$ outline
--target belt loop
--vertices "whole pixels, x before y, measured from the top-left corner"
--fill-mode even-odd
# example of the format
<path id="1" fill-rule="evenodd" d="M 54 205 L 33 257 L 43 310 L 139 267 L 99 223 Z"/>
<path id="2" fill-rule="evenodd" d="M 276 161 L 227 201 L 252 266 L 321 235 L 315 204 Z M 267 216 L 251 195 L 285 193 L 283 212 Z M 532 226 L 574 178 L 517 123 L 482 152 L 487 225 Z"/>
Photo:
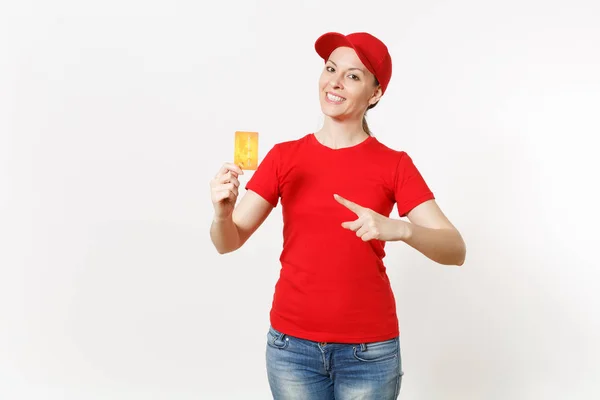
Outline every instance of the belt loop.
<path id="1" fill-rule="evenodd" d="M 366 343 L 362 343 L 360 344 L 361 346 L 361 351 L 366 351 L 367 349 Z"/>
<path id="2" fill-rule="evenodd" d="M 274 340 L 274 344 L 276 343 L 280 343 L 282 346 L 285 342 L 284 340 L 287 334 L 280 332 L 277 337 L 276 336 Z"/>

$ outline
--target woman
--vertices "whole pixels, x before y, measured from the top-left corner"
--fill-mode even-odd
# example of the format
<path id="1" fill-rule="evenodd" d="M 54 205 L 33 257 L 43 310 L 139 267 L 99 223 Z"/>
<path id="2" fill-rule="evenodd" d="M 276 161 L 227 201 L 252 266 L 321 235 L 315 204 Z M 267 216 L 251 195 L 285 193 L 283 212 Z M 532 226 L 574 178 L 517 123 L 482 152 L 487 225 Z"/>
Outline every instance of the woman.
<path id="1" fill-rule="evenodd" d="M 231 252 L 241 247 L 281 200 L 284 226 L 280 277 L 276 285 L 270 317 L 266 357 L 269 384 L 275 399 L 397 399 L 402 377 L 398 322 L 394 298 L 383 261 L 385 242 L 403 241 L 434 261 L 447 265 L 463 265 L 466 251 L 461 235 L 439 208 L 430 189 L 406 152 L 390 149 L 373 137 L 365 120 L 365 112 L 376 105 L 385 92 L 391 77 L 392 63 L 386 45 L 368 33 L 341 34 L 327 33 L 316 40 L 315 49 L 326 62 L 319 81 L 319 97 L 324 119 L 323 129 L 299 139 L 276 144 L 268 153 L 246 185 L 247 192 L 236 207 L 241 168 L 226 162 L 211 182 L 212 198 L 215 214 L 211 227 L 211 238 L 219 253 Z M 406 216 L 410 222 L 388 218 L 395 203 L 401 217 Z"/>

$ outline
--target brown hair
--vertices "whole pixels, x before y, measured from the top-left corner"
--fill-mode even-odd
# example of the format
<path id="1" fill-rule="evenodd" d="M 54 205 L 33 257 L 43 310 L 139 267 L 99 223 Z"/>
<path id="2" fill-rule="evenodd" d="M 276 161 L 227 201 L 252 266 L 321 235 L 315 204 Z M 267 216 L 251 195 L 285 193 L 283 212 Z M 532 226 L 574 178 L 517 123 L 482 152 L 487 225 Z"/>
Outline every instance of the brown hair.
<path id="1" fill-rule="evenodd" d="M 378 102 L 368 106 L 363 116 L 362 123 L 362 127 L 365 132 L 370 136 L 374 136 L 373 135 L 369 128 L 368 124 L 366 120 L 366 115 L 367 111 L 375 107 L 378 103 Z M 375 77 L 374 79 L 374 86 L 378 86 L 379 85 L 379 81 Z"/>

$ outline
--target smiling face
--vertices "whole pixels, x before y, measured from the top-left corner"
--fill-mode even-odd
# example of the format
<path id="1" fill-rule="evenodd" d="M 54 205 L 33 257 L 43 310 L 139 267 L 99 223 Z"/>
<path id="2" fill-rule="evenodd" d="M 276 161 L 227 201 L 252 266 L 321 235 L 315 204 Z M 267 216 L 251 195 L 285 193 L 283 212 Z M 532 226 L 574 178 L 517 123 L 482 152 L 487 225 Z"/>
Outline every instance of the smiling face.
<path id="1" fill-rule="evenodd" d="M 319 80 L 320 101 L 322 112 L 329 117 L 341 120 L 361 120 L 368 106 L 377 102 L 382 94 L 381 89 L 376 83 L 375 77 L 362 63 L 354 50 L 348 47 L 339 47 L 331 53 Z"/>

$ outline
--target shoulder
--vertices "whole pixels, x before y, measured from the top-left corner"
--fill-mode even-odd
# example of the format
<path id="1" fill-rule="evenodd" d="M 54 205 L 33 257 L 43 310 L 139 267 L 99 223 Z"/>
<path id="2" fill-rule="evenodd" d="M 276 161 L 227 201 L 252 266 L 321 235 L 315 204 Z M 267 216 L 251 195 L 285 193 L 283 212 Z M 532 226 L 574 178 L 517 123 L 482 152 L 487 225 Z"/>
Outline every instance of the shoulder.
<path id="1" fill-rule="evenodd" d="M 307 134 L 299 138 L 287 140 L 283 141 L 277 142 L 272 146 L 269 152 L 273 152 L 277 154 L 289 154 L 299 150 L 299 148 L 307 146 L 309 144 L 310 136 L 312 134 Z"/>
<path id="2" fill-rule="evenodd" d="M 372 148 L 376 151 L 378 157 L 382 157 L 386 162 L 394 162 L 398 164 L 404 159 L 411 160 L 408 154 L 405 150 L 392 148 L 373 137 L 373 144 Z"/>
<path id="3" fill-rule="evenodd" d="M 313 134 L 307 134 L 299 138 L 278 142 L 274 145 L 274 147 L 278 147 L 280 149 L 286 149 L 304 145 L 309 142 L 310 136 Z"/>
<path id="4" fill-rule="evenodd" d="M 394 149 L 378 141 L 376 141 L 378 149 L 378 157 L 380 164 L 385 164 L 391 167 L 394 172 L 394 182 L 398 182 L 401 180 L 411 176 L 420 175 L 420 172 L 413 159 L 405 149 Z"/>
<path id="5" fill-rule="evenodd" d="M 307 143 L 308 135 L 297 139 L 276 142 L 273 144 L 269 145 L 268 149 L 264 154 L 261 164 L 268 164 L 278 168 L 282 168 L 286 165 L 293 162 L 294 156 L 304 152 L 299 151 L 301 147 L 305 146 Z"/>

